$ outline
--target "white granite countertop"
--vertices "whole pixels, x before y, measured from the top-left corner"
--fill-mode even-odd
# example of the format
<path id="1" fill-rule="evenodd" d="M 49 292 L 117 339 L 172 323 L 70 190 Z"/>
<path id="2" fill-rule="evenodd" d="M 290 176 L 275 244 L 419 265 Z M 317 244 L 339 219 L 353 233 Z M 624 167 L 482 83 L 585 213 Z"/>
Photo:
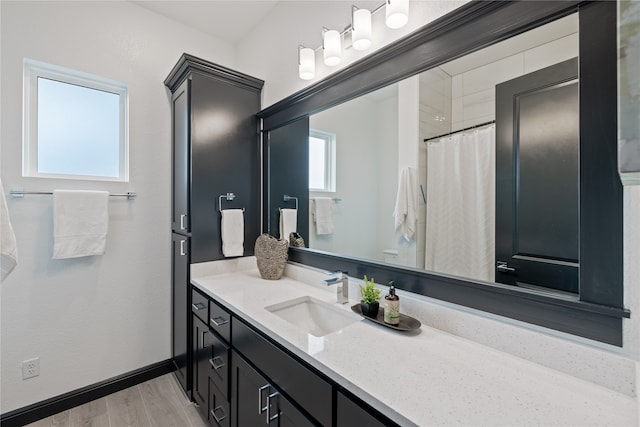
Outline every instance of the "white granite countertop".
<path id="1" fill-rule="evenodd" d="M 417 332 L 400 332 L 363 320 L 350 325 L 335 333 L 319 338 L 307 334 L 263 307 L 306 295 L 335 304 L 335 287 L 314 286 L 285 277 L 276 281 L 263 280 L 256 269 L 238 272 L 192 278 L 193 284 L 329 377 L 355 394 L 401 425 L 525 426 L 638 426 L 637 399 L 424 325 Z M 338 306 L 347 311 L 357 302 L 357 292 L 350 292 L 352 303 Z"/>

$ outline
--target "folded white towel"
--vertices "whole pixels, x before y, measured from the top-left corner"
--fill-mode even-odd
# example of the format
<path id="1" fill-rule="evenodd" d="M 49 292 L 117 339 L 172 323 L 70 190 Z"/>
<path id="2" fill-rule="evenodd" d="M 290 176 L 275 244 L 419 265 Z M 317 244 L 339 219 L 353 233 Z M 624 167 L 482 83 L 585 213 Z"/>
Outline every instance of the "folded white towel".
<path id="1" fill-rule="evenodd" d="M 395 229 L 401 228 L 402 234 L 407 241 L 412 241 L 416 230 L 416 222 L 417 216 L 415 199 L 416 195 L 415 174 L 411 167 L 406 167 L 401 172 L 398 187 L 395 208 L 393 215 L 395 219 Z"/>
<path id="2" fill-rule="evenodd" d="M 15 235 L 10 220 L 4 192 L 1 181 L 0 182 L 0 271 L 1 269 L 0 281 L 4 280 L 15 267 L 17 264 L 17 248 Z"/>
<path id="3" fill-rule="evenodd" d="M 105 254 L 106 240 L 108 229 L 108 192 L 100 191 L 55 190 L 53 194 L 54 236 L 53 259 L 63 259 Z"/>
<path id="4" fill-rule="evenodd" d="M 289 241 L 290 233 L 297 231 L 297 216 L 298 212 L 297 209 L 280 209 L 280 220 L 279 224 L 280 238 L 281 239 Z"/>
<path id="5" fill-rule="evenodd" d="M 314 199 L 314 218 L 316 226 L 316 235 L 326 235 L 333 234 L 334 230 L 333 214 L 333 199 L 326 197 L 318 197 Z"/>
<path id="6" fill-rule="evenodd" d="M 222 247 L 224 257 L 234 257 L 243 256 L 244 252 L 244 213 L 242 209 L 227 209 L 222 210 L 221 231 Z"/>

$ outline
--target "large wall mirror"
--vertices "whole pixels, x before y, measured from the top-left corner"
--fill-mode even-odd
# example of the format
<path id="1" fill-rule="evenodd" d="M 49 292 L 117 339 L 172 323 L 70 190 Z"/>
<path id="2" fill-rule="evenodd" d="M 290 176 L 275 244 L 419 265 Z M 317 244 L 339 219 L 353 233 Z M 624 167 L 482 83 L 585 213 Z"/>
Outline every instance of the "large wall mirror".
<path id="1" fill-rule="evenodd" d="M 581 34 L 593 19 L 599 31 L 612 31 L 615 43 L 615 10 L 613 6 L 613 26 L 603 28 L 601 11 L 571 2 L 542 3 L 547 15 L 533 16 L 501 31 L 489 29 L 492 20 L 511 19 L 521 13 L 531 13 L 524 4 L 469 4 L 434 24 L 436 36 L 427 37 L 421 48 L 432 55 L 435 65 L 420 68 L 407 48 L 406 77 L 384 85 L 385 64 L 365 68 L 379 88 L 328 82 L 315 89 L 316 98 L 299 96 L 261 112 L 265 125 L 265 229 L 276 236 L 281 232 L 281 209 L 297 207 L 297 229 L 308 247 L 291 249 L 292 260 L 329 269 L 349 269 L 352 275 L 375 274 L 376 279 L 394 280 L 400 288 L 621 346 L 621 319 L 630 315 L 622 306 L 621 261 L 601 272 L 602 257 L 621 255 L 621 190 L 614 166 L 599 158 L 607 155 L 602 138 L 615 137 L 615 120 L 600 112 L 589 89 L 595 80 L 612 76 L 587 68 L 597 55 L 585 49 L 590 37 L 600 40 L 594 49 L 608 50 L 600 35 Z M 471 37 L 473 22 L 483 30 L 475 35 L 481 40 L 485 34 L 493 41 L 458 50 L 459 37 Z M 457 31 L 438 29 L 439 22 L 466 21 Z M 587 228 L 600 220 L 614 223 L 606 232 Z M 335 89 L 341 85 L 354 95 L 341 101 Z M 595 177 L 615 192 L 599 190 L 591 182 Z M 595 204 L 612 203 L 605 218 Z M 595 253 L 605 244 L 619 252 L 611 254 Z M 615 67 L 613 63 L 613 107 L 615 115 Z M 590 176 L 583 169 L 596 167 L 599 172 Z M 598 115 L 597 125 L 584 119 Z M 451 40 L 450 50 L 440 44 Z"/>

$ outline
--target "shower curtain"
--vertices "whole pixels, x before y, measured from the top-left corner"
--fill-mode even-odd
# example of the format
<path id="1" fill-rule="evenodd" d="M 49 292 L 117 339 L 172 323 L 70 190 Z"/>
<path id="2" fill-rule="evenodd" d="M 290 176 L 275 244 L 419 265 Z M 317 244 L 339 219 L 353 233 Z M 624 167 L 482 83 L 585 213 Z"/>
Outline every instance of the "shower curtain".
<path id="1" fill-rule="evenodd" d="M 429 143 L 427 153 L 427 195 L 426 246 L 425 265 L 427 270 L 486 281 L 494 281 L 495 241 L 495 125 L 454 135 Z"/>

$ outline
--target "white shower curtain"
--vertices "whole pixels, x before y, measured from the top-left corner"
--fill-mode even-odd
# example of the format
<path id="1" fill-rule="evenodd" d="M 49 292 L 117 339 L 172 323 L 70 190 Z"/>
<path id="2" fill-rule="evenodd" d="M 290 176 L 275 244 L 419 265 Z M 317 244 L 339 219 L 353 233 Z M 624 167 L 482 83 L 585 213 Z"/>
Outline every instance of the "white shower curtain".
<path id="1" fill-rule="evenodd" d="M 494 281 L 495 239 L 495 125 L 453 135 L 430 143 L 427 152 L 427 221 L 425 266 L 428 270 L 481 280 Z"/>

